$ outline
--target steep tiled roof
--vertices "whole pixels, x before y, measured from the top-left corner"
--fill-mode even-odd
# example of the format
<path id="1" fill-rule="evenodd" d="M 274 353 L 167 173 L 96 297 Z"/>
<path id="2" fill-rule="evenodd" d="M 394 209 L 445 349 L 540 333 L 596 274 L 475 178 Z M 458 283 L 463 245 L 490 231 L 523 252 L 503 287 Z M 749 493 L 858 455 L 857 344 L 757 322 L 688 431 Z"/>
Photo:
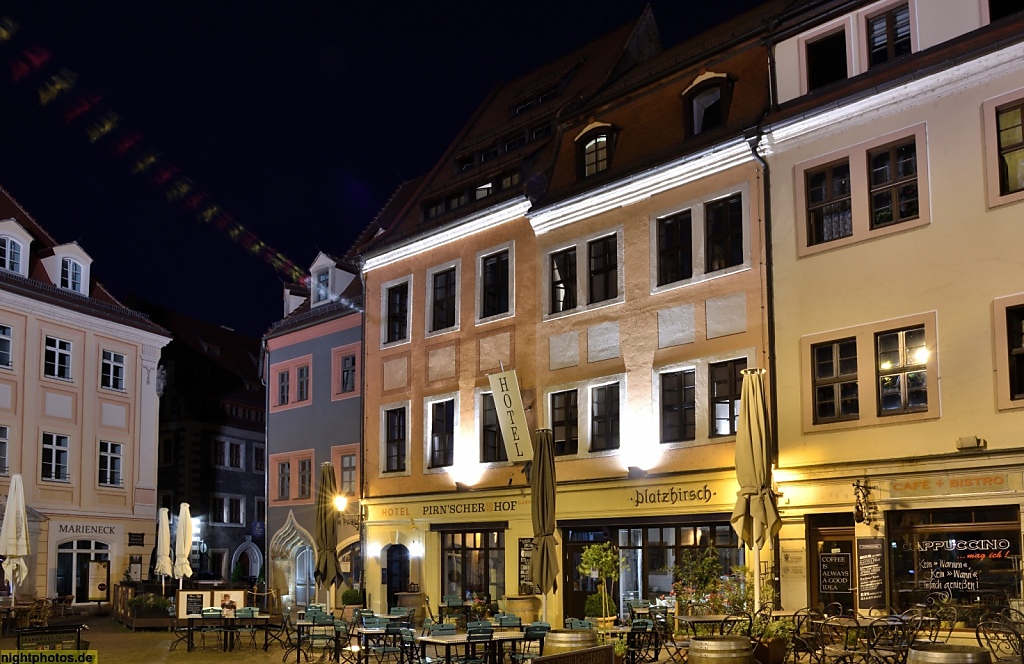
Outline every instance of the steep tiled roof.
<path id="1" fill-rule="evenodd" d="M 33 239 L 32 244 L 27 253 L 29 278 L 0 270 L 0 286 L 5 290 L 54 305 L 156 334 L 168 336 L 168 332 L 148 319 L 145 315 L 128 308 L 120 302 L 95 278 L 90 278 L 89 296 L 54 287 L 40 259 L 53 254 L 53 248 L 60 245 L 4 188 L 0 187 L 0 220 L 14 219 Z"/>

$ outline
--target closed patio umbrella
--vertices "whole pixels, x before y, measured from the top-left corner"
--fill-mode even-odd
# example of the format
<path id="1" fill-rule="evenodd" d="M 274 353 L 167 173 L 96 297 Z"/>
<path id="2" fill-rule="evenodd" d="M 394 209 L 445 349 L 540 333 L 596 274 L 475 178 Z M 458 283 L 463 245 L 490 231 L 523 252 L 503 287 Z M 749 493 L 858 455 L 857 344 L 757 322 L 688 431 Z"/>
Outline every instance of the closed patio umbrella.
<path id="1" fill-rule="evenodd" d="M 736 505 L 731 518 L 731 523 L 742 542 L 753 550 L 754 592 L 755 611 L 760 608 L 760 549 L 767 540 L 776 536 L 781 528 L 781 522 L 772 485 L 770 451 L 771 429 L 764 390 L 764 369 L 744 369 L 742 373 L 741 399 L 736 439 L 736 475 L 739 486 Z"/>
<path id="2" fill-rule="evenodd" d="M 0 553 L 4 558 L 2 566 L 7 577 L 11 582 L 11 596 L 15 598 L 16 586 L 24 583 L 28 575 L 27 557 L 31 555 L 22 477 L 19 473 L 12 476 L 5 507 L 3 523 L 0 529 Z"/>
<path id="3" fill-rule="evenodd" d="M 340 578 L 336 553 L 337 537 L 337 518 L 334 503 L 334 498 L 337 492 L 333 463 L 324 461 L 321 465 L 320 478 L 316 495 L 316 524 L 315 543 L 317 550 L 314 577 L 318 586 L 328 588 L 333 584 L 337 584 Z"/>
<path id="4" fill-rule="evenodd" d="M 531 473 L 531 513 L 534 537 L 530 569 L 531 579 L 542 595 L 543 615 L 546 620 L 546 594 L 557 588 L 557 581 L 559 573 L 559 563 L 556 549 L 557 543 L 555 538 L 556 484 L 553 437 L 551 429 L 540 429 L 538 432 Z"/>
<path id="5" fill-rule="evenodd" d="M 192 540 L 192 527 L 189 503 L 181 502 L 175 541 L 175 560 L 173 568 L 173 574 L 179 581 L 179 590 L 183 585 L 183 577 L 192 577 L 192 571 L 189 560 Z"/>
<path id="6" fill-rule="evenodd" d="M 156 561 L 154 570 L 156 574 L 161 575 L 162 589 L 164 591 L 165 577 L 173 574 L 173 568 L 171 558 L 171 548 L 169 526 L 169 510 L 166 508 L 160 508 L 158 515 L 156 546 Z"/>

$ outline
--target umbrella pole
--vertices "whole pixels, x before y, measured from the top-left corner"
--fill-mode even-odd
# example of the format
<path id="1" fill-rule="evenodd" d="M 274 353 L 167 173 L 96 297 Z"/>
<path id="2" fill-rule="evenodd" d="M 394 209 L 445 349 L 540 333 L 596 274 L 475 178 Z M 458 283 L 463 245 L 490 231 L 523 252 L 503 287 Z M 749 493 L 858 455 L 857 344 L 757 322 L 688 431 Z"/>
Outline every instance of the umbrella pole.
<path id="1" fill-rule="evenodd" d="M 754 611 L 755 613 L 759 611 L 761 606 L 761 600 L 760 557 L 760 548 L 755 541 L 755 544 L 753 550 L 753 566 L 754 590 L 753 594 L 754 598 Z"/>
<path id="2" fill-rule="evenodd" d="M 543 593 L 541 598 L 542 608 L 541 606 L 542 616 L 542 620 L 546 623 L 548 619 L 547 612 L 547 593 Z"/>

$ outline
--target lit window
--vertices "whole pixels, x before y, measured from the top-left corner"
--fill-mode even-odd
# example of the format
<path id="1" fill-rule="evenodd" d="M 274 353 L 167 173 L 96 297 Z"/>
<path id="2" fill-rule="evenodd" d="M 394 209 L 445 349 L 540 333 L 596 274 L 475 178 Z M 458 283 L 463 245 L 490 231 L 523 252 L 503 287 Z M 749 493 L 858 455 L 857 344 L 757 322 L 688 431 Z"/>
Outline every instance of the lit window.
<path id="1" fill-rule="evenodd" d="M 476 187 L 474 193 L 474 199 L 477 200 L 487 197 L 493 193 L 493 182 L 488 182 L 483 184 Z"/>
<path id="2" fill-rule="evenodd" d="M 999 157 L 1000 195 L 1006 195 L 1017 192 L 1024 191 L 1024 135 L 1022 119 L 1024 115 L 1024 101 L 996 110 Z"/>
<path id="3" fill-rule="evenodd" d="M 315 274 L 315 281 L 314 302 L 317 303 L 325 301 L 330 298 L 329 278 L 330 276 L 329 271 L 325 270 Z"/>
<path id="4" fill-rule="evenodd" d="M 808 233 L 808 243 L 814 245 L 852 235 L 853 231 L 851 204 L 850 169 L 848 158 L 806 173 Z"/>
<path id="5" fill-rule="evenodd" d="M 10 326 L 0 325 L 0 366 L 11 368 L 13 360 L 13 348 L 12 329 Z"/>
<path id="6" fill-rule="evenodd" d="M 21 246 L 19 242 L 9 237 L 0 237 L 0 269 L 20 273 L 21 259 Z"/>
<path id="7" fill-rule="evenodd" d="M 728 198 L 707 203 L 705 208 L 706 268 L 707 273 L 743 264 L 743 237 L 742 198 L 739 193 Z"/>
<path id="8" fill-rule="evenodd" d="M 123 391 L 125 388 L 124 380 L 125 372 L 125 359 L 124 355 L 110 351 L 102 350 L 101 367 L 101 387 L 108 389 Z"/>
<path id="9" fill-rule="evenodd" d="M 594 388 L 592 392 L 592 402 L 591 435 L 590 448 L 592 452 L 613 450 L 619 448 L 619 384 L 616 383 Z"/>
<path id="10" fill-rule="evenodd" d="M 924 325 L 883 332 L 876 335 L 879 415 L 889 415 L 928 410 L 928 403 L 926 365 L 929 357 Z"/>
<path id="11" fill-rule="evenodd" d="M 859 419 L 859 404 L 856 339 L 850 338 L 812 346 L 812 359 L 814 375 L 814 420 L 816 424 L 838 421 Z"/>
<path id="12" fill-rule="evenodd" d="M 443 401 L 430 404 L 430 439 L 429 443 L 430 457 L 429 467 L 434 468 L 452 466 L 454 462 L 454 436 L 455 402 L 453 398 Z"/>
<path id="13" fill-rule="evenodd" d="M 657 220 L 658 258 L 658 278 L 657 285 L 661 286 L 683 280 L 692 278 L 692 238 L 691 215 L 690 209 L 685 211 Z"/>
<path id="14" fill-rule="evenodd" d="M 869 66 L 873 67 L 911 53 L 911 46 L 910 11 L 908 5 L 903 5 L 889 10 L 882 14 L 871 18 L 867 22 L 868 32 Z"/>
<path id="15" fill-rule="evenodd" d="M 306 401 L 309 397 L 309 365 L 302 365 L 297 368 L 297 380 L 296 401 Z"/>
<path id="16" fill-rule="evenodd" d="M 552 432 L 556 455 L 576 455 L 578 450 L 578 417 L 577 390 L 576 389 L 551 394 L 551 414 Z"/>
<path id="17" fill-rule="evenodd" d="M 463 206 L 467 203 L 467 196 L 465 192 L 460 192 L 449 196 L 446 200 L 446 208 L 449 210 L 454 210 Z"/>
<path id="18" fill-rule="evenodd" d="M 444 211 L 444 205 L 442 201 L 436 201 L 425 206 L 424 211 L 424 219 L 431 219 L 441 215 Z"/>
<path id="19" fill-rule="evenodd" d="M 123 482 L 121 469 L 122 463 L 122 444 L 104 441 L 100 441 L 99 446 L 99 484 L 105 486 L 122 486 Z"/>
<path id="20" fill-rule="evenodd" d="M 683 370 L 661 374 L 660 378 L 661 394 L 661 443 L 691 440 L 695 440 L 696 430 L 695 370 Z"/>
<path id="21" fill-rule="evenodd" d="M 570 248 L 551 254 L 551 313 L 558 313 L 575 309 L 577 305 L 576 252 L 575 246 Z"/>
<path id="22" fill-rule="evenodd" d="M 506 189 L 510 188 L 519 184 L 520 176 L 518 172 L 507 174 L 501 177 L 501 188 Z"/>
<path id="23" fill-rule="evenodd" d="M 742 379 L 741 371 L 746 368 L 747 363 L 745 359 L 741 359 L 712 364 L 709 367 L 710 388 L 709 392 L 711 413 L 712 413 L 710 437 L 735 435 L 737 430 L 740 404 Z"/>
<path id="24" fill-rule="evenodd" d="M 609 138 L 607 134 L 599 134 L 585 141 L 583 148 L 583 173 L 585 178 L 594 175 L 607 169 L 609 165 L 609 150 L 608 146 Z"/>
<path id="25" fill-rule="evenodd" d="M 80 293 L 82 289 L 82 268 L 80 264 L 66 257 L 62 261 L 60 288 Z"/>
<path id="26" fill-rule="evenodd" d="M 44 364 L 44 376 L 71 381 L 72 342 L 48 336 L 45 339 Z"/>
<path id="27" fill-rule="evenodd" d="M 41 464 L 41 479 L 49 481 L 68 481 L 69 436 L 43 432 L 42 437 Z"/>
<path id="28" fill-rule="evenodd" d="M 492 393 L 482 395 L 481 436 L 481 460 L 486 463 L 508 461 L 494 400 Z"/>

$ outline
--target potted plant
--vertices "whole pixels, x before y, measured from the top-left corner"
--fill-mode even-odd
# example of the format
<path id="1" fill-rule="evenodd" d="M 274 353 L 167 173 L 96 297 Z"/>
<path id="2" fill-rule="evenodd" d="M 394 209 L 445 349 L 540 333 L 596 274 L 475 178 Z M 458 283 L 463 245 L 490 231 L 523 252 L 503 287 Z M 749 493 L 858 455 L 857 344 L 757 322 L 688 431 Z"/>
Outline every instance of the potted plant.
<path id="1" fill-rule="evenodd" d="M 584 614 L 587 619 L 592 619 L 603 626 L 607 626 L 613 623 L 615 618 L 618 614 L 618 609 L 614 601 L 610 598 L 606 598 L 604 593 L 596 593 L 587 596 L 585 604 Z"/>
<path id="2" fill-rule="evenodd" d="M 612 643 L 614 659 L 616 664 L 622 664 L 628 651 L 628 642 L 624 639 L 617 639 Z"/>
<path id="3" fill-rule="evenodd" d="M 614 622 L 614 618 L 617 614 L 617 608 L 611 596 L 612 586 L 619 579 L 621 566 L 621 557 L 617 546 L 609 542 L 588 545 L 583 550 L 578 571 L 582 574 L 595 576 L 598 582 L 599 594 L 588 597 L 586 605 L 586 617 L 593 617 L 598 618 L 598 622 Z M 591 610 L 591 600 L 594 596 L 599 598 L 599 607 L 593 614 Z"/>
<path id="4" fill-rule="evenodd" d="M 171 604 L 169 599 L 160 595 L 156 595 L 152 593 L 145 593 L 135 596 L 128 600 L 127 604 L 134 617 L 139 618 L 164 618 L 168 617 L 168 610 Z"/>

